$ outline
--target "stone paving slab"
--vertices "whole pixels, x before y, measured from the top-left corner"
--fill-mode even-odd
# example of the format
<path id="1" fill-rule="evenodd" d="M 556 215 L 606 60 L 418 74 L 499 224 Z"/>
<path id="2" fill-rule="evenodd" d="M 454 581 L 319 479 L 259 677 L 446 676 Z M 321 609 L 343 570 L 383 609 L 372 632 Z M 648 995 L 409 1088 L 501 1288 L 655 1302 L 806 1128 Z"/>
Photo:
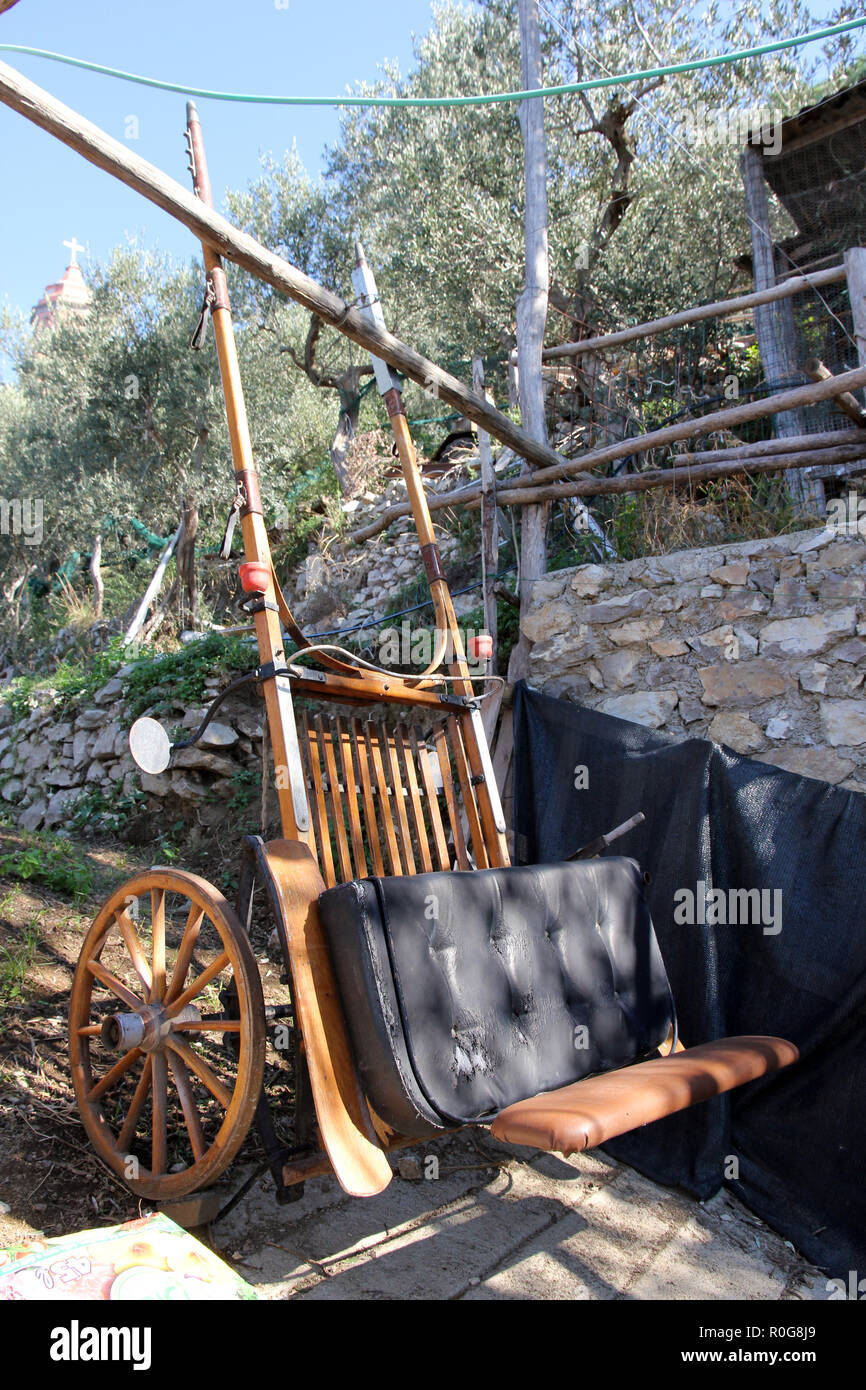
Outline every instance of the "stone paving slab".
<path id="1" fill-rule="evenodd" d="M 826 1278 L 725 1190 L 704 1205 L 649 1180 L 596 1152 L 569 1160 L 499 1145 L 486 1136 L 482 1142 L 459 1136 L 405 1152 L 390 1187 L 374 1200 L 349 1199 L 332 1179 L 311 1180 L 300 1202 L 278 1208 L 269 1180 L 262 1180 L 214 1232 L 217 1246 L 266 1299 L 363 1300 L 694 1300 L 763 1300 L 827 1298 Z M 439 1178 L 424 1177 L 431 1154 L 438 1159 Z"/>

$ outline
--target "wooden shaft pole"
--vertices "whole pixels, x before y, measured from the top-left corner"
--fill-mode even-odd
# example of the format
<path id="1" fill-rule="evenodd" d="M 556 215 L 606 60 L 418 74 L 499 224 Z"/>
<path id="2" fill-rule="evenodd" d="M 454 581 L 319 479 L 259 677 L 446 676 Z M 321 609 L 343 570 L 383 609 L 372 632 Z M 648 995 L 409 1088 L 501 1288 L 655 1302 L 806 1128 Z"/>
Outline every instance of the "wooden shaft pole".
<path id="1" fill-rule="evenodd" d="M 484 624 L 492 639 L 493 655 L 488 670 L 494 676 L 497 672 L 497 658 L 496 651 L 498 622 L 497 603 L 494 589 L 498 564 L 498 530 L 494 467 L 489 437 L 486 431 L 478 429 L 478 446 L 481 471 L 481 555 L 482 559 Z M 472 364 L 473 387 L 478 394 L 485 394 L 483 361 L 479 355 L 474 355 Z"/>
<path id="2" fill-rule="evenodd" d="M 236 487 L 247 503 L 240 514 L 246 559 L 267 566 L 268 581 L 264 594 L 265 605 L 253 615 L 261 664 L 283 667 L 286 661 L 276 597 L 270 548 L 262 510 L 235 341 L 228 292 L 221 259 L 209 244 L 202 242 L 205 267 L 215 297 L 211 311 L 232 452 Z M 277 795 L 284 838 L 304 841 L 313 850 L 313 834 L 308 813 L 302 814 L 302 787 L 292 775 L 298 764 L 294 749 L 296 739 L 288 682 L 273 677 L 262 683 L 277 779 Z M 187 106 L 187 120 L 193 164 L 193 179 L 197 197 L 206 205 L 213 201 L 199 119 L 194 102 Z"/>
<path id="3" fill-rule="evenodd" d="M 450 672 L 458 678 L 455 689 L 459 695 L 471 695 L 473 691 L 460 632 L 458 626 L 449 587 L 442 568 L 441 556 L 419 470 L 413 442 L 403 407 L 402 394 L 393 388 L 383 398 L 391 422 L 421 549 L 421 555 L 433 600 L 437 629 L 437 645 L 430 665 L 423 674 L 427 674 L 440 665 L 450 641 L 451 649 Z"/>
<path id="4" fill-rule="evenodd" d="M 532 437 L 452 375 L 380 327 L 371 323 L 355 308 L 244 233 L 164 173 L 4 63 L 0 61 L 0 100 L 142 195 L 192 230 L 203 243 L 319 316 L 325 322 L 430 391 L 533 464 L 548 465 L 564 461 L 553 449 Z"/>

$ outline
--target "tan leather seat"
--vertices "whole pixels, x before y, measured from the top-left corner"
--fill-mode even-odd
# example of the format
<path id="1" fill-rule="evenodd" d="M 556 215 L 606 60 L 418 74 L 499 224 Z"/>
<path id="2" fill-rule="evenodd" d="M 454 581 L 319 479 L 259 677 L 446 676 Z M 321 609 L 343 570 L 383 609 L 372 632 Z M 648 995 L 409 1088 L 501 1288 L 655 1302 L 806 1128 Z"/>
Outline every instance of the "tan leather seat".
<path id="1" fill-rule="evenodd" d="M 710 1042 L 594 1077 L 510 1105 L 499 1113 L 492 1125 L 492 1134 L 500 1140 L 568 1155 L 594 1147 L 628 1131 L 674 1113 L 795 1062 L 800 1054 L 793 1044 L 777 1037 L 739 1036 Z"/>

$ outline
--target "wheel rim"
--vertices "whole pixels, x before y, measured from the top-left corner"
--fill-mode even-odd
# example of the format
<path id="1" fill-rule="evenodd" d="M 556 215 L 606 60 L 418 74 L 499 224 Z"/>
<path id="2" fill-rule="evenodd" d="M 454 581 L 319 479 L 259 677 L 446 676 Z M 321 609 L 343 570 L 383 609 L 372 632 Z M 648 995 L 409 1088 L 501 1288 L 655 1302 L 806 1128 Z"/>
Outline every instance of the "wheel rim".
<path id="1" fill-rule="evenodd" d="M 234 1158 L 248 1131 L 261 1090 L 265 1053 L 264 1009 L 261 983 L 248 937 L 225 898 L 198 876 L 178 870 L 152 869 L 126 882 L 109 898 L 88 932 L 75 973 L 69 1017 L 69 1041 L 73 1083 L 83 1123 L 97 1152 L 137 1195 L 154 1199 L 176 1198 L 210 1185 Z"/>

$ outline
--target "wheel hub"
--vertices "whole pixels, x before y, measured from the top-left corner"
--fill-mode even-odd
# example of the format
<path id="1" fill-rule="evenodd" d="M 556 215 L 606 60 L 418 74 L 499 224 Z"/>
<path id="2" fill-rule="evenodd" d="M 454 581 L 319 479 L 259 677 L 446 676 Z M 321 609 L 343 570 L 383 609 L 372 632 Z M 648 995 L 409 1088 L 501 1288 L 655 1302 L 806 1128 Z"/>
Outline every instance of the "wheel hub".
<path id="1" fill-rule="evenodd" d="M 158 1004 L 149 1004 L 134 1012 L 119 1012 L 108 1015 L 103 1021 L 101 1027 L 101 1040 L 108 1049 L 120 1053 L 125 1053 L 136 1046 L 145 1052 L 163 1051 L 168 1037 L 179 1024 L 200 1022 L 201 1017 L 198 1009 L 190 1003 L 175 1015 L 168 1017 L 165 1006 Z"/>

